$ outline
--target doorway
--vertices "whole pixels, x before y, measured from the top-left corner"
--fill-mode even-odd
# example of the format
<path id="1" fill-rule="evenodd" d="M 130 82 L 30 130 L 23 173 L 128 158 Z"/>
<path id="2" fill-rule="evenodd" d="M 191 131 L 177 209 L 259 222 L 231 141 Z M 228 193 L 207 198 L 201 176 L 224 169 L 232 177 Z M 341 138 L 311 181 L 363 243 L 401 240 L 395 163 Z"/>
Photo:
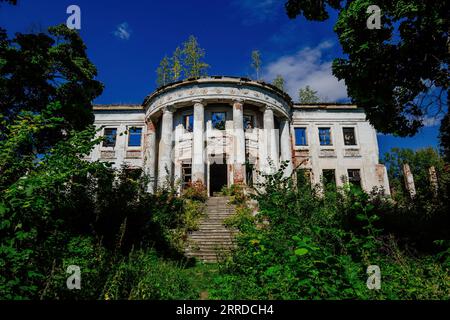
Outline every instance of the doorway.
<path id="1" fill-rule="evenodd" d="M 227 174 L 228 176 L 227 164 L 221 164 L 214 163 L 210 164 L 209 176 L 210 192 L 210 196 L 214 196 L 214 194 L 220 192 L 224 186 L 227 186 Z"/>

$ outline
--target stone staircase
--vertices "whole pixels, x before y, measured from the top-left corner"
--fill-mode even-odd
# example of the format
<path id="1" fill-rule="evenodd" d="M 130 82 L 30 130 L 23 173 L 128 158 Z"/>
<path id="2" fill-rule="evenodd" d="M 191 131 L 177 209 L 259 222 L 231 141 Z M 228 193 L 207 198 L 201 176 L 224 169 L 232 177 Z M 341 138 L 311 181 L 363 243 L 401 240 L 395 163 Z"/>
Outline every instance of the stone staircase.
<path id="1" fill-rule="evenodd" d="M 234 206 L 228 204 L 229 198 L 227 197 L 216 196 L 208 198 L 207 203 L 207 214 L 200 223 L 198 230 L 191 232 L 188 236 L 188 246 L 185 252 L 187 257 L 195 257 L 200 260 L 206 262 L 216 262 L 218 259 L 218 255 L 229 252 L 233 246 L 234 236 L 235 232 L 226 228 L 223 223 L 223 220 L 233 214 L 235 210 Z"/>

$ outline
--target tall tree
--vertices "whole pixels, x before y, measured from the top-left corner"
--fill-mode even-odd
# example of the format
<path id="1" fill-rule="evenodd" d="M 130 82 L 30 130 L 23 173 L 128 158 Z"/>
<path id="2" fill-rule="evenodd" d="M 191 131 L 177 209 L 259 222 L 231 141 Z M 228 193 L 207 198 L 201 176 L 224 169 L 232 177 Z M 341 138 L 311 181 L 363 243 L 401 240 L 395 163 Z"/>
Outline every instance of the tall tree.
<path id="1" fill-rule="evenodd" d="M 284 90 L 284 83 L 285 83 L 284 79 L 281 75 L 277 75 L 275 79 L 273 80 L 272 84 L 281 90 Z"/>
<path id="2" fill-rule="evenodd" d="M 185 78 L 196 78 L 207 75 L 207 69 L 210 66 L 202 60 L 205 56 L 205 50 L 200 47 L 195 36 L 191 35 L 187 41 L 183 45 L 183 55 L 184 57 L 183 61 L 184 67 L 184 72 Z"/>
<path id="3" fill-rule="evenodd" d="M 86 47 L 77 32 L 69 29 L 64 25 L 49 28 L 48 34 L 41 33 L 35 34 L 16 34 L 15 38 L 9 40 L 5 31 L 0 31 L 0 114 L 5 121 L 11 122 L 24 111 L 39 113 L 44 110 L 52 116 L 65 119 L 51 130 L 47 128 L 35 142 L 34 146 L 39 152 L 43 152 L 56 141 L 64 138 L 64 134 L 71 130 L 81 130 L 93 123 L 92 101 L 101 94 L 103 87 L 101 83 L 95 79 L 97 71 L 86 55 Z M 8 129 L 0 123 L 0 140 L 3 134 L 8 134 Z"/>
<path id="4" fill-rule="evenodd" d="M 251 65 L 252 67 L 255 71 L 256 76 L 256 80 L 260 80 L 259 75 L 261 67 L 261 56 L 259 50 L 253 50 L 252 53 L 251 58 L 252 56 L 252 61 Z"/>
<path id="5" fill-rule="evenodd" d="M 336 77 L 345 81 L 349 95 L 355 103 L 365 107 L 368 119 L 382 133 L 392 133 L 402 136 L 414 135 L 423 124 L 425 116 L 444 112 L 446 108 L 445 96 L 448 92 L 449 84 L 448 72 L 449 58 L 449 23 L 450 1 L 400 0 L 381 0 L 376 2 L 382 13 L 380 29 L 368 29 L 367 21 L 372 13 L 367 13 L 368 8 L 374 2 L 366 0 L 345 1 L 341 0 L 288 0 L 285 6 L 289 17 L 294 18 L 301 14 L 308 20 L 324 21 L 329 18 L 328 9 L 336 9 L 339 14 L 335 29 L 347 58 L 336 59 L 333 64 L 333 73 Z"/>
<path id="6" fill-rule="evenodd" d="M 180 47 L 177 47 L 172 56 L 171 61 L 171 81 L 177 81 L 181 78 L 182 68 L 182 55 L 183 53 Z"/>
<path id="7" fill-rule="evenodd" d="M 166 56 L 160 61 L 159 67 L 157 69 L 157 85 L 159 86 L 163 86 L 167 84 L 171 81 L 171 72 L 170 61 L 166 54 Z"/>
<path id="8" fill-rule="evenodd" d="M 308 103 L 318 103 L 320 100 L 319 96 L 317 95 L 317 91 L 314 90 L 309 87 L 309 85 L 308 85 L 304 88 L 300 88 L 299 91 L 299 103 L 307 104 Z"/>

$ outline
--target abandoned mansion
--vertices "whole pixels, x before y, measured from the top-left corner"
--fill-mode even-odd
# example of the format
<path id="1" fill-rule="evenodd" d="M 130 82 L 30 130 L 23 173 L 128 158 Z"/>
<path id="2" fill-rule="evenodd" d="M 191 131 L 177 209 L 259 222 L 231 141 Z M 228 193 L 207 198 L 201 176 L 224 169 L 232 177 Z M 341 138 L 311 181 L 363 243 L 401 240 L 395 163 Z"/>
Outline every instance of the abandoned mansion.
<path id="1" fill-rule="evenodd" d="M 373 187 L 382 187 L 389 194 L 389 187 L 386 169 L 379 161 L 376 130 L 367 122 L 363 107 L 349 104 L 295 104 L 286 93 L 269 84 L 244 78 L 219 76 L 175 82 L 160 88 L 145 98 L 143 105 L 94 105 L 95 125 L 100 129 L 97 133 L 105 137 L 104 141 L 96 146 L 89 159 L 112 162 L 114 167 L 125 165 L 131 168 L 141 168 L 151 177 L 150 190 L 168 183 L 182 188 L 190 182 L 202 181 L 211 195 L 234 183 L 252 184 L 261 180 L 264 174 L 273 173 L 283 164 L 285 176 L 302 168 L 313 183 L 321 183 L 325 180 L 341 185 L 346 181 L 357 184 L 369 192 Z"/>

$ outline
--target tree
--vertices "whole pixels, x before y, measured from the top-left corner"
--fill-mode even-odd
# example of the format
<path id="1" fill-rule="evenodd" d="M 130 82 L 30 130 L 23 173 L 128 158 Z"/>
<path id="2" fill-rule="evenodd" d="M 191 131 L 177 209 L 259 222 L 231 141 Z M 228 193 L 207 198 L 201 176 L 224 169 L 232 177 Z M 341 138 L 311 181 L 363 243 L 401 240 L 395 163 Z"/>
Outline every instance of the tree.
<path id="1" fill-rule="evenodd" d="M 444 158 L 447 162 L 450 162 L 450 124 L 449 113 L 447 113 L 441 122 L 439 140 L 440 138 L 440 145 L 441 153 Z"/>
<path id="2" fill-rule="evenodd" d="M 274 79 L 272 84 L 276 87 L 281 90 L 284 90 L 284 79 L 281 75 L 277 75 L 275 79 Z"/>
<path id="3" fill-rule="evenodd" d="M 315 1 L 305 0 L 288 0 L 285 6 L 289 17 L 294 18 L 301 14 L 308 20 L 324 21 L 329 18 L 329 8 L 338 10 L 339 16 L 334 29 L 338 36 L 344 52 L 348 58 L 335 59 L 333 66 L 333 74 L 339 79 L 343 79 L 347 86 L 349 95 L 354 103 L 365 107 L 368 119 L 379 132 L 392 133 L 402 136 L 413 136 L 423 124 L 424 117 L 428 114 L 434 115 L 445 110 L 445 95 L 449 87 L 448 71 L 449 59 L 448 36 L 448 14 L 450 7 L 449 1 L 399 0 L 381 0 L 376 3 L 382 11 L 382 29 L 368 29 L 366 23 L 371 13 L 365 13 L 372 2 L 365 0 L 344 1 L 340 0 Z"/>
<path id="4" fill-rule="evenodd" d="M 308 85 L 304 88 L 300 88 L 299 91 L 299 103 L 305 104 L 312 103 L 318 103 L 320 100 L 319 96 L 317 95 L 317 91 L 314 90 L 309 87 L 309 85 Z"/>
<path id="5" fill-rule="evenodd" d="M 259 74 L 261 66 L 261 56 L 259 50 L 253 50 L 252 53 L 251 58 L 252 56 L 252 63 L 251 65 L 252 67 L 255 71 L 256 76 L 256 80 L 259 80 Z"/>
<path id="6" fill-rule="evenodd" d="M 94 119 L 92 108 L 92 101 L 101 94 L 103 87 L 101 83 L 94 79 L 97 75 L 97 70 L 87 57 L 85 45 L 77 32 L 69 29 L 64 25 L 48 28 L 48 34 L 23 34 L 19 33 L 12 39 L 8 39 L 6 32 L 0 30 L 0 114 L 2 118 L 10 123 L 25 111 L 39 114 L 44 110 L 51 113 L 51 116 L 63 119 L 63 121 L 54 126 L 43 131 L 36 137 L 31 146 L 38 152 L 43 153 L 57 141 L 64 139 L 66 133 L 72 130 L 81 130 L 93 123 Z M 0 141 L 9 130 L 0 123 Z M 50 110 L 48 106 L 53 106 Z"/>
<path id="7" fill-rule="evenodd" d="M 181 78 L 182 68 L 182 60 L 181 62 L 183 52 L 182 51 L 180 47 L 177 47 L 173 54 L 172 58 L 171 59 L 171 81 L 177 81 Z"/>
<path id="8" fill-rule="evenodd" d="M 160 62 L 159 66 L 157 69 L 157 85 L 159 86 L 163 86 L 167 84 L 171 81 L 171 70 L 169 58 L 168 59 L 167 54 Z"/>
<path id="9" fill-rule="evenodd" d="M 205 57 L 205 50 L 199 47 L 196 37 L 195 38 L 192 34 L 187 41 L 183 45 L 183 54 L 184 74 L 185 78 L 198 78 L 207 75 L 206 69 L 210 66 L 201 60 Z"/>

